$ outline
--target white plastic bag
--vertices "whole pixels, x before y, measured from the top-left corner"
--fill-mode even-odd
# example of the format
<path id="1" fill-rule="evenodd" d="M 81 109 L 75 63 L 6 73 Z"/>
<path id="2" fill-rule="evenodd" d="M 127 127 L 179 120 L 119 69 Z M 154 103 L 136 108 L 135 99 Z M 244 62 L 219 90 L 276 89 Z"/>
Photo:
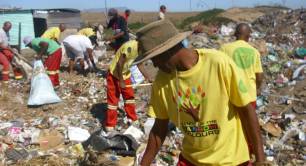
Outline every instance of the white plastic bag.
<path id="1" fill-rule="evenodd" d="M 220 29 L 222 35 L 225 36 L 230 36 L 233 31 L 234 33 L 234 29 L 229 26 L 222 25 L 221 27 L 221 31 Z"/>
<path id="2" fill-rule="evenodd" d="M 122 134 L 126 135 L 130 135 L 133 136 L 138 143 L 140 143 L 141 139 L 144 135 L 144 133 L 139 129 L 133 126 L 131 126 Z"/>
<path id="3" fill-rule="evenodd" d="M 82 142 L 87 140 L 90 136 L 90 133 L 86 130 L 78 127 L 74 127 L 70 126 L 68 128 L 68 136 L 70 141 Z"/>
<path id="4" fill-rule="evenodd" d="M 34 62 L 34 66 L 33 73 L 31 81 L 31 87 L 30 96 L 28 101 L 28 105 L 31 106 L 37 106 L 47 104 L 56 103 L 61 102 L 61 100 L 57 95 L 55 92 L 52 84 L 51 81 L 45 71 L 43 64 L 41 60 L 38 60 Z"/>
<path id="5" fill-rule="evenodd" d="M 133 85 L 137 85 L 142 83 L 145 79 L 144 77 L 136 65 L 134 65 L 130 67 L 131 77 L 131 81 Z"/>

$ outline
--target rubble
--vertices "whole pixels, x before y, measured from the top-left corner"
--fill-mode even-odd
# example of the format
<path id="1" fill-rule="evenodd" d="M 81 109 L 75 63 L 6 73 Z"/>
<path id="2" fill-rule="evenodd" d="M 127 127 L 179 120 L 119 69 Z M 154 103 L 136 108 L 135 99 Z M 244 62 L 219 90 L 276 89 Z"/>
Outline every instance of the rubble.
<path id="1" fill-rule="evenodd" d="M 251 23 L 252 32 L 251 44 L 258 49 L 262 56 L 261 58 L 265 76 L 265 82 L 262 87 L 262 91 L 256 102 L 257 106 L 257 112 L 262 126 L 267 158 L 276 165 L 301 165 L 305 159 L 305 148 L 299 148 L 305 146 L 305 131 L 306 89 L 306 82 L 305 78 L 306 70 L 305 52 L 306 36 L 305 32 L 306 22 L 306 9 L 298 9 L 296 10 L 284 10 L 274 11 L 269 14 L 261 16 Z M 230 23 L 226 25 L 222 25 L 220 30 L 216 34 L 212 35 L 208 33 L 199 33 L 193 36 L 189 39 L 193 47 L 199 48 L 203 47 L 208 48 L 214 48 L 218 49 L 224 43 L 234 41 L 234 37 L 230 35 L 233 31 L 236 23 Z"/>
<path id="2" fill-rule="evenodd" d="M 139 76 L 137 68 L 132 69 L 136 73 L 133 77 L 135 84 L 139 84 L 135 91 L 137 113 L 139 117 L 139 126 L 135 127 L 130 125 L 122 110 L 123 103 L 120 102 L 118 125 L 116 129 L 117 137 L 128 142 L 129 148 L 123 153 L 110 145 L 111 138 L 101 131 L 104 113 L 107 108 L 106 101 L 106 86 L 105 74 L 112 58 L 113 54 L 109 51 L 106 56 L 99 56 L 98 66 L 101 70 L 96 73 L 90 73 L 85 77 L 81 75 L 70 75 L 64 71 L 60 73 L 60 87 L 55 93 L 62 99 L 61 103 L 34 108 L 30 108 L 26 106 L 30 91 L 30 86 L 27 82 L 11 80 L 7 86 L 0 85 L 0 158 L 3 165 L 114 165 L 125 166 L 139 163 L 144 152 L 149 133 L 154 123 L 154 119 L 149 119 L 146 114 L 148 104 L 150 96 L 150 84 L 140 84 L 144 79 Z M 302 165 L 306 159 L 305 150 L 306 85 L 305 34 L 305 8 L 296 10 L 278 11 L 260 17 L 251 24 L 253 32 L 251 43 L 261 52 L 265 78 L 265 82 L 257 99 L 257 112 L 261 125 L 267 159 L 277 165 Z M 236 23 L 223 24 L 215 33 L 203 33 L 193 34 L 189 39 L 190 45 L 196 48 L 219 48 L 222 44 L 236 40 L 232 36 Z M 168 137 L 152 165 L 176 165 L 181 148 L 182 134 L 179 130 L 170 126 Z M 146 65 L 150 70 L 152 76 L 156 71 L 149 61 Z M 137 146 L 130 145 L 132 139 Z M 116 139 L 115 143 L 121 142 Z"/>

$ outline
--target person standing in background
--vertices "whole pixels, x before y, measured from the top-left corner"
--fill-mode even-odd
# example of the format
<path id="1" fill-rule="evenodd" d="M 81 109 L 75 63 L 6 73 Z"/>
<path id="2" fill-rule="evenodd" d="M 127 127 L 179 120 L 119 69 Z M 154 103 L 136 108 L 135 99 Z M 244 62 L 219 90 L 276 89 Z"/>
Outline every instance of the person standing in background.
<path id="1" fill-rule="evenodd" d="M 166 10 L 166 6 L 165 5 L 161 5 L 160 8 L 159 17 L 158 15 L 158 20 L 164 20 L 165 18 Z"/>
<path id="2" fill-rule="evenodd" d="M 116 52 L 122 45 L 128 41 L 129 41 L 129 37 L 127 23 L 125 19 L 125 18 L 118 14 L 118 11 L 115 9 L 113 8 L 109 10 L 108 15 L 110 20 L 107 26 L 107 28 L 112 28 L 113 32 L 114 30 L 114 35 L 107 39 L 107 41 L 111 43 L 111 47 L 115 49 Z"/>
<path id="3" fill-rule="evenodd" d="M 126 22 L 128 22 L 128 19 L 131 13 L 132 12 L 128 9 L 126 9 L 123 15 L 124 19 L 125 17 Z"/>
<path id="4" fill-rule="evenodd" d="M 10 38 L 9 31 L 11 30 L 12 26 L 11 22 L 8 21 L 4 22 L 3 26 L 0 30 L 0 64 L 3 65 L 2 76 L 2 80 L 6 83 L 8 82 L 9 78 L 10 63 L 12 65 L 16 81 L 23 78 L 21 70 L 14 65 L 12 63 L 14 55 L 12 50 L 9 44 Z"/>

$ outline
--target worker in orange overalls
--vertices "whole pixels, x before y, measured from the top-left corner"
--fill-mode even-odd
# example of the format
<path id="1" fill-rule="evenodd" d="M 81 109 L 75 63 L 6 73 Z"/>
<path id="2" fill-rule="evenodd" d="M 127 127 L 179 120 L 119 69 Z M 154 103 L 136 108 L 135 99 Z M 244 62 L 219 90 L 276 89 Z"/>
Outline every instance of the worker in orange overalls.
<path id="1" fill-rule="evenodd" d="M 59 72 L 62 55 L 62 50 L 59 44 L 53 40 L 45 38 L 36 38 L 32 39 L 32 38 L 28 36 L 23 39 L 24 44 L 34 50 L 37 54 L 36 60 L 37 59 L 41 59 L 44 55 L 48 57 L 44 60 L 44 66 L 49 77 L 52 83 L 54 88 L 58 88 L 60 84 L 59 79 Z"/>
<path id="2" fill-rule="evenodd" d="M 107 97 L 108 109 L 106 112 L 106 117 L 104 125 L 106 132 L 114 131 L 117 124 L 117 119 L 118 103 L 120 99 L 120 94 L 124 100 L 124 111 L 125 111 L 130 124 L 134 124 L 137 125 L 138 123 L 135 106 L 134 91 L 132 87 L 131 76 L 130 68 L 133 62 L 138 56 L 138 43 L 136 40 L 132 40 L 125 43 L 120 47 L 110 65 L 106 80 L 107 80 Z M 138 67 L 140 71 L 143 75 L 147 81 L 152 82 L 152 80 L 148 74 L 145 70 L 143 64 L 139 64 Z"/>
<path id="3" fill-rule="evenodd" d="M 2 80 L 6 83 L 8 82 L 9 78 L 10 62 L 11 64 L 14 56 L 14 55 L 12 50 L 9 44 L 10 36 L 9 37 L 9 32 L 12 26 L 11 22 L 7 21 L 5 22 L 4 22 L 3 26 L 0 30 L 0 63 L 3 67 L 2 72 Z M 21 79 L 23 78 L 21 70 L 14 65 L 12 65 L 14 71 L 15 79 Z"/>

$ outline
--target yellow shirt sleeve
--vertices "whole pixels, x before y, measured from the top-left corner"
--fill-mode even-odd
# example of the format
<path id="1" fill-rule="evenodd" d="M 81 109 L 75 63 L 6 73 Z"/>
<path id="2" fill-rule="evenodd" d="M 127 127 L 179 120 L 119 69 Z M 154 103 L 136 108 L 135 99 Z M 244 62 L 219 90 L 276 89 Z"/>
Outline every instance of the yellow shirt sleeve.
<path id="1" fill-rule="evenodd" d="M 161 91 L 163 90 L 159 89 L 158 88 L 157 86 L 153 84 L 151 97 L 150 104 L 148 112 L 148 116 L 153 118 L 162 119 L 169 119 L 169 117 L 167 113 L 165 103 L 163 102 L 163 98 L 165 97 Z"/>
<path id="2" fill-rule="evenodd" d="M 95 33 L 93 29 L 91 28 L 83 28 L 85 29 L 81 29 L 78 33 L 79 35 L 83 35 L 89 37 L 93 35 L 95 35 Z"/>
<path id="3" fill-rule="evenodd" d="M 232 60 L 231 59 L 227 68 L 224 72 L 225 73 L 227 73 L 227 75 L 225 79 L 230 102 L 234 105 L 238 107 L 240 107 L 245 106 L 251 102 L 252 102 L 252 100 L 248 92 L 250 92 L 249 91 L 244 82 L 240 77 L 239 71 L 236 66 Z"/>
<path id="4" fill-rule="evenodd" d="M 57 27 L 54 32 L 54 37 L 58 42 L 60 38 L 60 33 L 61 33 L 59 29 Z"/>
<path id="5" fill-rule="evenodd" d="M 260 54 L 256 49 L 256 53 L 255 68 L 255 73 L 262 73 L 263 71 L 261 62 L 261 58 Z"/>

